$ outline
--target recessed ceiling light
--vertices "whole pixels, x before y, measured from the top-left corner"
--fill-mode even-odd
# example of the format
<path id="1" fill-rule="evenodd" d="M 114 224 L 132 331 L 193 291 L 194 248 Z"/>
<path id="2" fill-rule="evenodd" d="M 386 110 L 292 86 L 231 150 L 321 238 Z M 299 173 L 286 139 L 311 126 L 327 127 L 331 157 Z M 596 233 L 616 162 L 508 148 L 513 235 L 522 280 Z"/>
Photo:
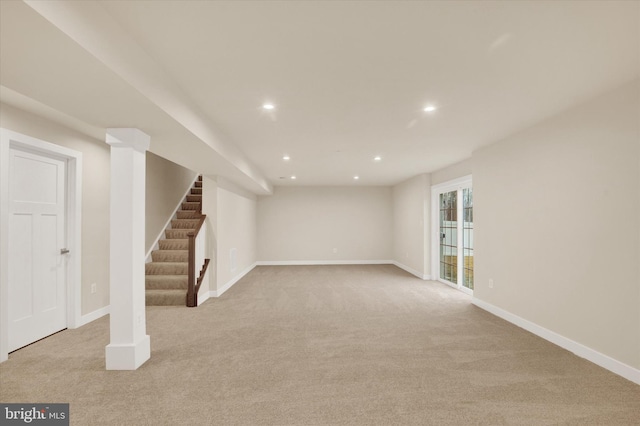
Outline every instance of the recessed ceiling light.
<path id="1" fill-rule="evenodd" d="M 295 174 L 294 176 L 293 174 L 291 177 L 292 180 L 295 180 L 296 178 Z"/>
<path id="2" fill-rule="evenodd" d="M 270 103 L 267 103 L 263 104 L 262 108 L 266 110 L 272 110 L 276 107 L 272 104 Z"/>
<path id="3" fill-rule="evenodd" d="M 381 161 L 382 157 L 381 159 L 381 156 L 376 156 L 375 158 L 374 156 L 374 161 L 378 161 L 377 162 Z"/>
<path id="4" fill-rule="evenodd" d="M 355 177 L 354 175 L 354 180 L 359 180 L 359 176 L 357 174 Z"/>
<path id="5" fill-rule="evenodd" d="M 423 111 L 428 112 L 433 112 L 437 109 L 436 106 L 432 105 L 427 105 L 423 110 Z"/>
<path id="6" fill-rule="evenodd" d="M 290 156 L 285 154 L 282 158 L 285 162 L 286 161 L 290 160 Z"/>

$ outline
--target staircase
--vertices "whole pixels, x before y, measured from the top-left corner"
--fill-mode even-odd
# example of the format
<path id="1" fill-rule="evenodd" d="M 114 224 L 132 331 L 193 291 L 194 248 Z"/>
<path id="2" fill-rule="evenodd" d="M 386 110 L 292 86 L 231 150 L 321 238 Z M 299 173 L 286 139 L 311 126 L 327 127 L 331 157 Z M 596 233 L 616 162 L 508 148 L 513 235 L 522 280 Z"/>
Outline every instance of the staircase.
<path id="1" fill-rule="evenodd" d="M 165 231 L 165 238 L 158 241 L 159 249 L 151 252 L 152 262 L 146 263 L 145 270 L 146 306 L 165 306 L 174 305 L 185 306 L 188 283 L 188 235 L 197 225 L 202 211 L 202 176 L 199 175 L 177 214 L 177 218 L 173 219 Z"/>

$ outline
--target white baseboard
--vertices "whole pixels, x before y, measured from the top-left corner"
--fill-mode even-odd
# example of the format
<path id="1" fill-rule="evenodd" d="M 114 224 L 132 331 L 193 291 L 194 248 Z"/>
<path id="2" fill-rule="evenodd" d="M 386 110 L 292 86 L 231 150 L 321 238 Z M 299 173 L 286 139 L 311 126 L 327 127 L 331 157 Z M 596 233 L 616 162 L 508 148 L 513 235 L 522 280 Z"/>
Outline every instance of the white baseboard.
<path id="1" fill-rule="evenodd" d="M 110 313 L 110 304 L 104 307 L 82 316 L 81 315 L 80 322 L 78 327 L 81 327 Z"/>
<path id="2" fill-rule="evenodd" d="M 474 297 L 471 302 L 480 308 L 489 312 L 544 339 L 561 347 L 616 374 L 637 384 L 640 384 L 640 370 L 623 363 L 588 347 L 511 313 Z"/>
<path id="3" fill-rule="evenodd" d="M 186 198 L 187 195 L 190 195 L 190 192 L 198 178 L 198 174 L 196 174 L 195 178 L 187 189 L 185 193 L 182 197 L 171 215 L 163 227 L 149 250 L 146 254 L 146 258 L 145 263 L 151 262 L 151 253 L 159 248 L 159 240 L 163 239 L 165 234 L 165 230 L 170 226 L 171 221 L 177 217 L 177 213 L 181 208 L 182 204 Z"/>
<path id="4" fill-rule="evenodd" d="M 431 280 L 431 276 L 429 275 L 423 274 L 416 270 L 396 261 L 392 261 L 392 264 L 410 273 L 415 276 L 424 280 Z"/>
<path id="5" fill-rule="evenodd" d="M 222 286 L 219 290 L 213 290 L 209 291 L 209 297 L 219 297 L 223 294 L 236 283 L 257 266 L 258 263 L 254 263 L 246 268 L 241 272 Z"/>
<path id="6" fill-rule="evenodd" d="M 390 260 L 290 260 L 288 261 L 258 261 L 256 265 L 263 266 L 282 266 L 305 265 L 349 265 L 372 264 L 393 264 L 394 262 Z"/>
<path id="7" fill-rule="evenodd" d="M 378 264 L 392 264 L 424 280 L 430 280 L 432 276 L 423 274 L 405 265 L 393 260 L 290 260 L 288 261 L 258 261 L 256 265 L 265 266 L 281 266 L 304 265 L 355 265 Z"/>

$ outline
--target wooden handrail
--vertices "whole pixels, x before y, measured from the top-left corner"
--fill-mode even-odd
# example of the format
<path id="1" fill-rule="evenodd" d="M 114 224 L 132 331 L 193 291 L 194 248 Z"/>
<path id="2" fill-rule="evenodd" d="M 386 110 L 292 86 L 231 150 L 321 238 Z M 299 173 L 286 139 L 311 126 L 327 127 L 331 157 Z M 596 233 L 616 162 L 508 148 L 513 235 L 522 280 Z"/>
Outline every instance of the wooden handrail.
<path id="1" fill-rule="evenodd" d="M 196 243 L 196 238 L 206 218 L 206 215 L 201 215 L 198 223 L 196 227 L 193 231 L 188 233 L 188 286 L 186 300 L 186 307 L 193 307 L 197 306 L 197 292 L 200 286 L 203 277 L 202 273 L 198 283 L 196 283 L 195 272 L 196 252 L 195 241 Z"/>

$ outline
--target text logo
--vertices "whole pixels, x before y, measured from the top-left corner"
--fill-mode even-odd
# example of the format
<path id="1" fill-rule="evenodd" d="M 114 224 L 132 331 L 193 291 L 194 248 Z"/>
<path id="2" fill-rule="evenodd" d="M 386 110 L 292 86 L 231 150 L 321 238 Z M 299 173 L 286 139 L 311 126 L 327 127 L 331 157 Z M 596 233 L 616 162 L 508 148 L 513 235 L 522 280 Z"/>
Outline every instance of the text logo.
<path id="1" fill-rule="evenodd" d="M 9 404 L 0 403 L 0 424 L 5 425 L 32 425 L 47 426 L 52 425 L 56 426 L 69 425 L 69 404 L 62 403 L 48 404 L 15 403 Z"/>

